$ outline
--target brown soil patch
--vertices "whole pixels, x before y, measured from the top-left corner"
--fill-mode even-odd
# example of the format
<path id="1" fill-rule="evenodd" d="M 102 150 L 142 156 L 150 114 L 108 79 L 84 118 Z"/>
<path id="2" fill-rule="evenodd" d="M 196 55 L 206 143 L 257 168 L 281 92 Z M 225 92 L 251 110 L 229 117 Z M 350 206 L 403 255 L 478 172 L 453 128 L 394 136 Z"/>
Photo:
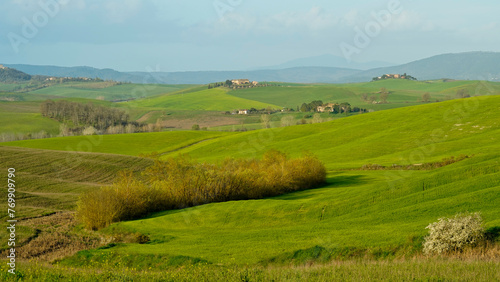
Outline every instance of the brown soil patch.
<path id="1" fill-rule="evenodd" d="M 34 230 L 33 235 L 20 244 L 21 246 L 16 248 L 17 257 L 21 259 L 30 259 L 46 261 L 51 261 L 72 255 L 81 250 L 96 248 L 109 243 L 107 239 L 102 237 L 95 232 L 84 230 L 75 230 L 77 223 L 73 212 L 60 212 L 51 215 L 21 220 L 17 225 L 28 227 Z"/>

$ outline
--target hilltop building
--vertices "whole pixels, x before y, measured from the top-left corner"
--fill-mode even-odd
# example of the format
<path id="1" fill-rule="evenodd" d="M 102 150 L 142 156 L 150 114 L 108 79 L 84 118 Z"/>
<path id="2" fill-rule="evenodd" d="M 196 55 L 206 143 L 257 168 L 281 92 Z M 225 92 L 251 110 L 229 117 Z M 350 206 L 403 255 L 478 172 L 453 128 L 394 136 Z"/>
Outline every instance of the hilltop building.
<path id="1" fill-rule="evenodd" d="M 5 65 L 0 64 L 0 69 L 6 69 L 8 67 L 3 66 Z"/>
<path id="2" fill-rule="evenodd" d="M 417 80 L 416 78 L 410 75 L 408 75 L 405 73 L 403 74 L 385 74 L 381 76 L 375 77 L 371 80 L 374 81 L 388 79 L 402 79 L 413 80 Z"/>
<path id="3" fill-rule="evenodd" d="M 241 86 L 250 85 L 256 86 L 259 83 L 256 81 L 252 81 L 251 83 L 249 79 L 233 79 L 231 81 L 233 85 Z"/>
<path id="4" fill-rule="evenodd" d="M 231 81 L 233 85 L 245 85 L 250 84 L 250 83 L 249 79 L 234 79 Z"/>
<path id="5" fill-rule="evenodd" d="M 338 105 L 339 104 L 332 103 L 328 103 L 326 104 L 321 105 L 323 106 L 318 106 L 316 109 L 317 112 L 324 112 L 328 111 L 329 112 L 333 112 L 334 108 L 334 106 Z"/>

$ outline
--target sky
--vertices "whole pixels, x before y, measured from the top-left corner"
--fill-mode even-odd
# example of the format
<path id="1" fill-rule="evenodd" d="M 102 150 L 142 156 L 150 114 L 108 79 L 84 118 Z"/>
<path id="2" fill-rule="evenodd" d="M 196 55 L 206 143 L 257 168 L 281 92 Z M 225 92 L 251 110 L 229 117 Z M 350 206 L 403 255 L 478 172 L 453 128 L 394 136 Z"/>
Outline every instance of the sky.
<path id="1" fill-rule="evenodd" d="M 284 1 L 240 0 L 1 0 L 0 5 L 0 63 L 69 66 L 86 66 L 115 69 L 121 71 L 192 71 L 215 70 L 245 70 L 281 64 L 294 59 L 329 54 L 341 57 L 349 62 L 361 62 L 380 61 L 400 64 L 440 54 L 474 51 L 500 51 L 499 17 L 500 1 L 428 0 L 355 0 L 347 1 L 313 0 L 306 1 L 290 0 Z"/>

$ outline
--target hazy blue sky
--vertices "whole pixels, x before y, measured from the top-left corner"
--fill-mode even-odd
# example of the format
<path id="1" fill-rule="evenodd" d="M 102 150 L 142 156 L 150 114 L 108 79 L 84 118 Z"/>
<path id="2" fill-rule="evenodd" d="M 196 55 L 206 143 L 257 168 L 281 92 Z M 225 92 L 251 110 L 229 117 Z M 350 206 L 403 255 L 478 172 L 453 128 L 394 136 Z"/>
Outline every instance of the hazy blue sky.
<path id="1" fill-rule="evenodd" d="M 383 61 L 402 63 L 438 54 L 471 51 L 500 51 L 499 1 L 427 0 L 419 1 L 391 0 L 375 1 L 353 0 L 349 1 L 313 0 L 308 1 L 221 0 L 25 0 L 1 0 L 0 5 L 0 63 L 17 63 L 74 66 L 86 65 L 101 68 L 112 68 L 124 71 L 144 71 L 150 69 L 166 71 L 207 70 L 240 70 L 278 64 L 297 58 L 329 54 L 340 56 L 347 54 L 354 61 Z M 388 14 L 376 23 L 377 14 L 381 15 L 388 10 Z"/>

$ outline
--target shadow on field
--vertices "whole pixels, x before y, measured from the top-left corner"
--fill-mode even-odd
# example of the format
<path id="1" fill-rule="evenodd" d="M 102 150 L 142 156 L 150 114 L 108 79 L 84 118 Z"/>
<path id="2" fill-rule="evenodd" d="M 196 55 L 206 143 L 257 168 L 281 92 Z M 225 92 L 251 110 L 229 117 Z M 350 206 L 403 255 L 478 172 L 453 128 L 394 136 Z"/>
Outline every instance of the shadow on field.
<path id="1" fill-rule="evenodd" d="M 338 175 L 336 176 L 327 177 L 326 182 L 324 186 L 311 189 L 294 192 L 274 197 L 272 199 L 281 200 L 292 200 L 305 199 L 310 198 L 315 196 L 318 190 L 323 189 L 340 188 L 351 187 L 365 184 L 370 183 L 372 179 L 364 175 Z"/>
<path id="2" fill-rule="evenodd" d="M 500 227 L 496 226 L 494 227 L 490 227 L 492 228 L 487 229 L 485 235 L 487 240 L 491 242 L 493 242 L 500 241 Z"/>
<path id="3" fill-rule="evenodd" d="M 369 183 L 371 179 L 365 175 L 339 175 L 337 176 L 327 177 L 327 187 L 332 188 L 341 188 L 345 187 L 361 185 Z"/>

